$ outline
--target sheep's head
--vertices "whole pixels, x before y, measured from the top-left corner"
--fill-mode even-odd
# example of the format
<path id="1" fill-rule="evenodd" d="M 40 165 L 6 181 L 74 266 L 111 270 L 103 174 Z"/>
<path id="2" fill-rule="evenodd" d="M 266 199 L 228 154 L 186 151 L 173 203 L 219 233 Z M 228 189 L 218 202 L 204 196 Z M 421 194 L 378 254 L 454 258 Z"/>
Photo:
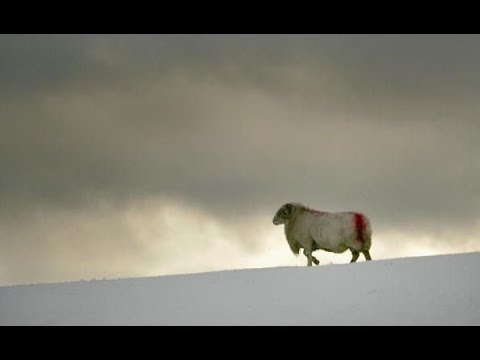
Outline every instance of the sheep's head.
<path id="1" fill-rule="evenodd" d="M 287 221 L 293 216 L 297 208 L 297 205 L 291 203 L 287 203 L 282 206 L 276 213 L 273 219 L 273 224 L 276 225 L 284 224 Z"/>

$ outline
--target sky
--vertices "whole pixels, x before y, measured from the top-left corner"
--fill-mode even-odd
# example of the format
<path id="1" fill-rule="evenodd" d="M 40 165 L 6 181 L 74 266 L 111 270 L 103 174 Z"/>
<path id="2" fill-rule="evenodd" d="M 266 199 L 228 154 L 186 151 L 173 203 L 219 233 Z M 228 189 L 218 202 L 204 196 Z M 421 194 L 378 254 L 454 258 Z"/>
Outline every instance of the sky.
<path id="1" fill-rule="evenodd" d="M 373 234 L 371 255 L 375 259 L 480 251 L 480 37 L 476 35 L 0 35 L 0 285 L 189 273 L 229 269 L 306 265 L 305 256 L 295 257 L 290 251 L 281 227 L 272 225 L 273 214 L 285 202 L 300 202 L 322 211 L 361 211 L 371 219 Z M 322 264 L 349 262 L 350 254 L 314 253 Z"/>

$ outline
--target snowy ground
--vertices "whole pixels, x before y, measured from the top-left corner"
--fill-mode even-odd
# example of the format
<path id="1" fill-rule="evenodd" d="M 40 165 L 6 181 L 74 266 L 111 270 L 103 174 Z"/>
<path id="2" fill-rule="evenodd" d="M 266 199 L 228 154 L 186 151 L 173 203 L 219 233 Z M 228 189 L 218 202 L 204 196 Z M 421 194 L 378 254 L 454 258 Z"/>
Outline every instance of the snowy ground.
<path id="1" fill-rule="evenodd" d="M 480 253 L 411 258 L 314 267 L 289 267 L 226 271 L 197 274 L 114 280 L 87 281 L 53 284 L 0 287 L 0 325 L 470 325 L 480 325 Z"/>

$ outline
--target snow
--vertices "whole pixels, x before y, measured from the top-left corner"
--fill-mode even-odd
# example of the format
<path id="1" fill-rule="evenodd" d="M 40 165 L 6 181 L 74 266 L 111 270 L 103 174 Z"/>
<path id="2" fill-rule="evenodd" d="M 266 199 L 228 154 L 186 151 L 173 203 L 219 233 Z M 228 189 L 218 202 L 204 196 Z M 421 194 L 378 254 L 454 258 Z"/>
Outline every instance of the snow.
<path id="1" fill-rule="evenodd" d="M 0 325 L 371 325 L 480 325 L 480 253 L 461 254 L 398 259 L 314 267 L 286 267 L 224 271 L 196 274 L 110 280 L 97 280 L 66 283 L 0 287 Z"/>

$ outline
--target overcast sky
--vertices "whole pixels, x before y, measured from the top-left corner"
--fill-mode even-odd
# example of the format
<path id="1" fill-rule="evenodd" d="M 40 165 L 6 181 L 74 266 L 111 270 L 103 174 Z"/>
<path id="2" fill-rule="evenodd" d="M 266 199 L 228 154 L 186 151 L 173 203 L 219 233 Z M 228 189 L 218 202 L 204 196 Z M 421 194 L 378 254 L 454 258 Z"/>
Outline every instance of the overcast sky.
<path id="1" fill-rule="evenodd" d="M 253 267 L 307 265 L 304 257 L 295 258 L 287 245 L 282 228 L 272 225 L 272 216 L 283 203 L 294 200 L 324 211 L 362 211 L 371 219 L 373 230 L 373 259 L 480 251 L 480 36 L 453 35 L 0 35 L 0 285 L 10 284 L 158 275 Z M 322 264 L 349 262 L 350 254 L 317 253 Z"/>

